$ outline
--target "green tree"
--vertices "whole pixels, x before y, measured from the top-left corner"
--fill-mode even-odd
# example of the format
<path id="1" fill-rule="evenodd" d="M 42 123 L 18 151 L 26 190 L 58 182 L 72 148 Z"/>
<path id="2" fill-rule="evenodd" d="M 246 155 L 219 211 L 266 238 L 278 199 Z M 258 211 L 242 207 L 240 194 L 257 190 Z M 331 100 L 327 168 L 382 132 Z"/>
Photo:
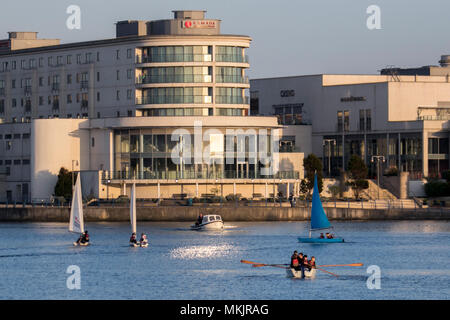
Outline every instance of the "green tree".
<path id="1" fill-rule="evenodd" d="M 322 168 L 323 170 L 322 162 L 318 157 L 313 154 L 309 154 L 303 161 L 303 165 L 305 170 L 307 185 L 309 192 L 314 188 L 314 176 L 316 172 L 317 174 L 317 178 L 319 193 L 321 193 L 323 189 L 323 180 L 322 182 L 323 177 Z"/>
<path id="2" fill-rule="evenodd" d="M 54 195 L 57 196 L 61 196 L 69 200 L 72 196 L 72 174 L 68 170 L 63 167 L 62 167 L 59 172 L 57 182 L 54 188 Z"/>
<path id="3" fill-rule="evenodd" d="M 354 193 L 356 199 L 359 199 L 361 194 L 362 190 L 370 188 L 367 179 L 368 169 L 364 162 L 361 158 L 356 155 L 352 155 L 348 163 L 348 167 L 349 177 L 352 181 L 347 182 L 347 185 L 351 187 Z"/>

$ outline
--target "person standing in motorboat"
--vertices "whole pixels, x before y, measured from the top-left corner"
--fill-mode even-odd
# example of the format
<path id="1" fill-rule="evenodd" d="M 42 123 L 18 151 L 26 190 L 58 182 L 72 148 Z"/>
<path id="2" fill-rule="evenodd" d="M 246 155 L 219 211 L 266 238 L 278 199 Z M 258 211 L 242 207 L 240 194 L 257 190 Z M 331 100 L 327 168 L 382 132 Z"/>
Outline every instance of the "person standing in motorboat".
<path id="1" fill-rule="evenodd" d="M 195 225 L 197 225 L 197 226 L 201 224 L 203 220 L 203 215 L 201 212 L 198 217 L 196 223 L 195 221 Z"/>
<path id="2" fill-rule="evenodd" d="M 133 232 L 130 238 L 130 244 L 133 245 L 137 245 L 138 243 L 137 244 L 136 234 L 137 233 Z"/>

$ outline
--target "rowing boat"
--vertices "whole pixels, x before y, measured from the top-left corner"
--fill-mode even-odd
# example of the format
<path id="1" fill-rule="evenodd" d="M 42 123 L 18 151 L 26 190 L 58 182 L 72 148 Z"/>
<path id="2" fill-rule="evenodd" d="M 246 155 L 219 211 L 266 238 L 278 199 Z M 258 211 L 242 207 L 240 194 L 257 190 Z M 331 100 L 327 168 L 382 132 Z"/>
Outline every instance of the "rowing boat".
<path id="1" fill-rule="evenodd" d="M 292 268 L 286 268 L 287 277 L 294 278 L 301 278 L 301 270 L 296 270 Z M 314 269 L 308 270 L 306 267 L 304 271 L 305 278 L 313 278 L 315 277 L 316 271 L 317 269 L 312 268 Z"/>

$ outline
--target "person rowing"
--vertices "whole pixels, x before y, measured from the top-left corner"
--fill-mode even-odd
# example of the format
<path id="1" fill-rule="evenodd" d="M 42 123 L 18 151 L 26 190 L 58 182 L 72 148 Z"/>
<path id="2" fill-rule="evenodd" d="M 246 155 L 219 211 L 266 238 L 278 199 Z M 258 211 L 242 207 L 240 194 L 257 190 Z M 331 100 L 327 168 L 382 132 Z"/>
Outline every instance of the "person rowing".
<path id="1" fill-rule="evenodd" d="M 310 267 L 308 268 L 310 272 L 311 269 L 315 269 L 316 267 L 315 257 L 313 256 L 312 255 L 311 260 L 308 261 L 308 263 Z"/>
<path id="2" fill-rule="evenodd" d="M 299 266 L 300 266 L 300 262 L 297 251 L 295 250 L 292 256 L 291 255 L 291 260 L 290 267 L 296 269 L 296 271 Z"/>

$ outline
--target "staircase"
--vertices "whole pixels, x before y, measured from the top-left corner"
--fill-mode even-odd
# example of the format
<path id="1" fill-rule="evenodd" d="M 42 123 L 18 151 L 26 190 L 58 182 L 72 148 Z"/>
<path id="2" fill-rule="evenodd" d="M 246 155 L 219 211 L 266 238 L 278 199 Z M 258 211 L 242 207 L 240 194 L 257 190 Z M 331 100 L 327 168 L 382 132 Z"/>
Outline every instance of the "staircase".
<path id="1" fill-rule="evenodd" d="M 373 180 L 368 180 L 369 186 L 369 188 L 365 190 L 364 194 L 366 195 L 368 199 L 373 200 L 381 199 L 382 200 L 397 200 L 397 197 L 396 197 L 390 192 L 386 189 L 382 189 L 381 185 L 379 189 L 378 186 Z"/>

